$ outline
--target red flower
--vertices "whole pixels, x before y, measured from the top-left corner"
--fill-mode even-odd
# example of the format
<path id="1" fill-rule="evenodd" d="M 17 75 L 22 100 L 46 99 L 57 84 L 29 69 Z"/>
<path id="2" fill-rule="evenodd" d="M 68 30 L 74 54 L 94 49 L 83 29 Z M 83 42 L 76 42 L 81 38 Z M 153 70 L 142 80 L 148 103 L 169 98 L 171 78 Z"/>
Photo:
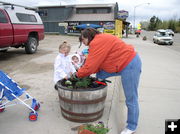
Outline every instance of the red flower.
<path id="1" fill-rule="evenodd" d="M 95 133 L 90 131 L 86 129 L 82 130 L 79 134 L 95 134 Z"/>

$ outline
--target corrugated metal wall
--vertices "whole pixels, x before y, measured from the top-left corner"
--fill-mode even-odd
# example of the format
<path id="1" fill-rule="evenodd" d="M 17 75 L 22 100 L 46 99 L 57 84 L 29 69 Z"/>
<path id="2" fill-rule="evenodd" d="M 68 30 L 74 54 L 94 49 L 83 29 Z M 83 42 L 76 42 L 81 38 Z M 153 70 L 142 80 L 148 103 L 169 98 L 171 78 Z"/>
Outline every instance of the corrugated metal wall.
<path id="1" fill-rule="evenodd" d="M 48 32 L 52 33 L 56 33 L 65 34 L 65 27 L 63 26 L 59 26 L 59 23 L 64 23 L 64 22 L 67 18 L 67 16 L 68 18 L 70 14 L 71 15 L 72 8 L 71 7 L 67 8 L 66 8 L 62 6 L 63 7 L 39 7 L 39 9 L 40 11 L 45 10 L 47 11 L 47 16 L 41 16 L 41 18 L 44 24 L 46 34 Z"/>

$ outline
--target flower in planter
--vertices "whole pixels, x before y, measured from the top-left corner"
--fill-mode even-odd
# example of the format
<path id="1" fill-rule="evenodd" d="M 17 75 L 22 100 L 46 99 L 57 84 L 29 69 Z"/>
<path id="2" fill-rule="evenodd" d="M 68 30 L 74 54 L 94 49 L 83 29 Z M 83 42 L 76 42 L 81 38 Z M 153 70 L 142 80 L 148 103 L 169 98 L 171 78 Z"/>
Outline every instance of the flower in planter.
<path id="1" fill-rule="evenodd" d="M 80 88 L 81 89 L 92 88 L 96 88 L 102 85 L 106 85 L 106 82 L 104 81 L 98 81 L 98 79 L 94 77 L 88 76 L 89 77 L 79 78 L 73 78 L 67 79 L 69 80 L 63 79 L 61 82 L 61 84 L 66 87 L 72 89 L 76 89 Z"/>
<path id="2" fill-rule="evenodd" d="M 86 129 L 82 130 L 79 134 L 97 134 L 95 133 L 90 131 Z"/>
<path id="3" fill-rule="evenodd" d="M 95 133 L 96 134 L 107 134 L 109 132 L 109 128 L 104 127 L 104 123 L 102 122 L 97 122 L 99 123 L 92 124 L 88 124 L 84 126 L 83 130 L 88 130 Z"/>
<path id="4" fill-rule="evenodd" d="M 91 79 L 89 77 L 85 77 L 83 78 L 79 78 L 75 85 L 77 88 L 87 88 L 91 83 Z"/>
<path id="5" fill-rule="evenodd" d="M 71 78 L 65 81 L 65 86 L 69 88 L 70 88 L 70 87 L 75 89 L 78 88 L 86 88 L 90 87 L 90 86 L 95 78 L 89 77 L 86 77 L 82 78 Z"/>
<path id="6" fill-rule="evenodd" d="M 70 80 L 66 80 L 65 83 L 65 85 L 72 85 L 72 82 Z"/>
<path id="7" fill-rule="evenodd" d="M 72 89 L 73 88 L 72 83 L 70 80 L 66 80 L 65 83 L 65 84 L 67 87 L 68 88 Z"/>

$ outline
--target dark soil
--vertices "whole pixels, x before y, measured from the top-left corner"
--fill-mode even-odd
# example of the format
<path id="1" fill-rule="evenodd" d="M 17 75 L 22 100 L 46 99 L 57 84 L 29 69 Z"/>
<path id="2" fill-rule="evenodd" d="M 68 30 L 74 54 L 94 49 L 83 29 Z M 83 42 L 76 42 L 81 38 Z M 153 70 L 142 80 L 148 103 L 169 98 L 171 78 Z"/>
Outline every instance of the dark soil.
<path id="1" fill-rule="evenodd" d="M 65 84 L 67 80 L 63 79 L 63 80 L 60 81 L 60 84 L 64 87 L 66 87 L 70 89 L 84 89 L 97 88 L 106 86 L 106 83 L 102 81 L 103 82 L 100 82 L 96 79 L 98 78 L 92 77 L 87 77 L 89 78 L 85 77 L 87 78 L 77 79 L 67 79 L 70 81 L 71 81 L 72 84 L 68 85 L 70 84 Z"/>

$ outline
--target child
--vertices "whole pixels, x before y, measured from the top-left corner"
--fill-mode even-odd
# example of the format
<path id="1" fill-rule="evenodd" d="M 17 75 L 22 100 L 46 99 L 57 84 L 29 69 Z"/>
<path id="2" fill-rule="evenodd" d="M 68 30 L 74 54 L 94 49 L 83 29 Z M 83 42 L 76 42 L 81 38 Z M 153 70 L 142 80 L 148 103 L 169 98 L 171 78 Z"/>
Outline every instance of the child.
<path id="1" fill-rule="evenodd" d="M 84 64 L 89 52 L 88 53 L 88 49 L 82 49 L 84 50 L 80 53 L 75 52 L 77 53 L 75 54 L 74 54 L 69 58 L 71 58 L 70 61 L 71 59 L 73 66 L 74 64 L 75 69 L 77 70 Z"/>
<path id="2" fill-rule="evenodd" d="M 89 53 L 89 51 L 86 47 L 85 49 L 83 49 L 82 53 L 87 59 L 87 57 Z"/>
<path id="3" fill-rule="evenodd" d="M 87 59 L 89 52 L 90 51 L 86 48 L 82 50 L 81 58 L 82 60 L 82 66 L 84 64 L 86 59 Z"/>
<path id="4" fill-rule="evenodd" d="M 71 74 L 77 71 L 75 69 L 74 67 L 70 61 L 68 57 L 68 55 L 70 51 L 71 48 L 69 44 L 65 41 L 61 44 L 60 43 L 59 49 L 59 53 L 56 58 L 55 60 L 54 67 L 54 79 L 55 85 L 59 80 L 66 79 L 70 78 Z M 56 85 L 55 88 L 56 90 Z"/>
<path id="5" fill-rule="evenodd" d="M 72 64 L 73 64 L 76 70 L 77 70 L 81 67 L 82 63 L 81 62 L 81 58 L 79 54 L 73 54 L 71 57 Z"/>

